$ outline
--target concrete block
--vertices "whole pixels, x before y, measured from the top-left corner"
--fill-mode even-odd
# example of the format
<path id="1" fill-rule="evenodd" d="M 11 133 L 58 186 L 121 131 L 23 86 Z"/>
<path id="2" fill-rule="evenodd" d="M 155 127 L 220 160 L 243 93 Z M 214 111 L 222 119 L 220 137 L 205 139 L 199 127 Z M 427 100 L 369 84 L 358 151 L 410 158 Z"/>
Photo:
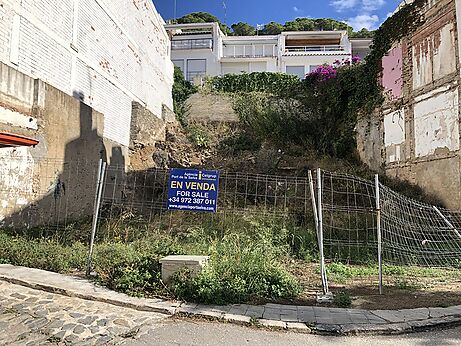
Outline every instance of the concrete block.
<path id="1" fill-rule="evenodd" d="M 162 279 L 165 283 L 169 283 L 171 276 L 178 271 L 185 268 L 190 270 L 192 277 L 197 276 L 203 269 L 207 264 L 210 256 L 197 256 L 177 255 L 173 255 L 162 258 L 159 262 L 160 262 L 162 266 Z"/>

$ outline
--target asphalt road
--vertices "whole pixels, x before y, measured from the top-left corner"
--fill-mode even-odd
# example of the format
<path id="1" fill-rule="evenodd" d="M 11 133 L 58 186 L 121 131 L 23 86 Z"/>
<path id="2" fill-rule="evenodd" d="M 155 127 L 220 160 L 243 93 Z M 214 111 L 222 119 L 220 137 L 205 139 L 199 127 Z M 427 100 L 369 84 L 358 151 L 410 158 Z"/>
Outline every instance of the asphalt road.
<path id="1" fill-rule="evenodd" d="M 271 331 L 261 329 L 244 327 L 230 324 L 197 321 L 177 320 L 169 319 L 158 323 L 150 327 L 149 331 L 138 339 L 134 340 L 126 340 L 123 344 L 132 346 L 137 345 L 198 345 L 202 346 L 209 345 L 261 345 L 268 346 L 315 345 L 321 346 L 325 345 L 382 346 L 400 345 L 404 346 L 415 345 L 428 346 L 461 345 L 461 326 L 451 329 L 430 331 L 403 335 L 381 336 L 338 337 Z"/>

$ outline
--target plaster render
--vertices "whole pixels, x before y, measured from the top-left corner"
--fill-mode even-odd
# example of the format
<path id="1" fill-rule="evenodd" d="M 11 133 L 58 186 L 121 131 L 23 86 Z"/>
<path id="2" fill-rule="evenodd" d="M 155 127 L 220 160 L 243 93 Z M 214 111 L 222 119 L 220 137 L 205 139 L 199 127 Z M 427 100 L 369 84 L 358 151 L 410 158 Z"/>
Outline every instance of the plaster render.
<path id="1" fill-rule="evenodd" d="M 382 85 L 387 93 L 391 99 L 396 99 L 400 97 L 402 92 L 403 82 L 403 58 L 402 49 L 400 46 L 392 49 L 382 60 L 382 66 L 383 70 L 382 77 Z"/>
<path id="2" fill-rule="evenodd" d="M 402 152 L 405 140 L 405 114 L 404 109 L 401 109 L 384 115 L 384 143 L 386 151 L 386 162 L 394 162 L 399 161 L 403 158 Z"/>
<path id="3" fill-rule="evenodd" d="M 458 88 L 442 93 L 414 104 L 414 124 L 415 154 L 417 158 L 434 154 L 439 150 L 455 151 L 459 149 L 459 99 Z"/>
<path id="4" fill-rule="evenodd" d="M 420 40 L 414 44 L 412 57 L 413 71 L 413 88 L 417 89 L 426 85 L 456 71 L 456 52 L 455 23 L 447 23 L 441 27 L 437 28 L 422 38 L 418 36 L 415 38 Z"/>

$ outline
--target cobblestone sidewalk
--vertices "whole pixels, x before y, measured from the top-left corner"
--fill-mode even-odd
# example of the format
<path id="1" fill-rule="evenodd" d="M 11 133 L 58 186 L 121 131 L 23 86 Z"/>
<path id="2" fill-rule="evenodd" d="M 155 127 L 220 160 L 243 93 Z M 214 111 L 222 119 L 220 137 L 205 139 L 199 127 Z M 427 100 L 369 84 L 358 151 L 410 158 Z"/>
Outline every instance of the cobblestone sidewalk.
<path id="1" fill-rule="evenodd" d="M 97 345 L 118 343 L 127 338 L 138 336 L 146 332 L 149 326 L 168 316 L 163 314 L 148 312 L 142 312 L 109 304 L 64 296 L 59 294 L 50 293 L 0 281 L 0 332 L 1 336 L 0 345 L 35 345 L 68 344 Z"/>

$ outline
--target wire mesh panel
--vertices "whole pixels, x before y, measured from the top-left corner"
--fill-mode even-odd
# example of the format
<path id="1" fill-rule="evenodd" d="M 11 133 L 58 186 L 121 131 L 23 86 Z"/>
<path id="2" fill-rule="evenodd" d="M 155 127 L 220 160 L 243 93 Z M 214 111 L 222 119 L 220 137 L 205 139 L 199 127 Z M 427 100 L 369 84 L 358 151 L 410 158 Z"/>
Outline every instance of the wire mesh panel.
<path id="1" fill-rule="evenodd" d="M 345 174 L 323 171 L 321 172 L 322 191 L 323 227 L 325 258 L 356 263 L 367 262 L 376 258 L 377 241 L 375 204 L 376 204 L 374 183 L 369 181 Z"/>
<path id="2" fill-rule="evenodd" d="M 265 219 L 265 221 L 276 220 L 278 224 L 282 226 L 289 223 L 297 227 L 303 227 L 308 224 L 312 230 L 312 207 L 308 179 L 304 177 L 294 177 L 231 172 L 220 172 L 217 213 L 195 213 L 187 211 L 167 211 L 167 203 L 170 171 L 163 169 L 151 169 L 144 171 L 125 173 L 121 167 L 112 167 L 107 168 L 100 220 L 100 234 L 114 236 L 120 231 L 120 221 L 125 219 L 123 227 L 127 233 L 121 236 L 132 237 L 134 233 L 138 234 L 158 229 L 168 229 L 175 232 L 182 232 L 195 227 L 213 227 L 225 233 L 226 229 L 235 229 L 242 226 L 253 218 Z"/>
<path id="3" fill-rule="evenodd" d="M 439 267 L 461 267 L 461 212 L 452 211 L 418 202 L 402 196 L 380 184 L 382 221 L 383 251 L 383 259 L 387 263 Z"/>
<path id="4" fill-rule="evenodd" d="M 385 264 L 429 266 L 438 267 L 461 267 L 461 212 L 453 211 L 415 201 L 397 193 L 383 185 L 379 184 L 383 260 Z M 325 257 L 334 260 L 339 260 L 357 263 L 376 261 L 378 248 L 377 240 L 376 199 L 375 182 L 344 174 L 322 171 L 322 196 Z"/>

